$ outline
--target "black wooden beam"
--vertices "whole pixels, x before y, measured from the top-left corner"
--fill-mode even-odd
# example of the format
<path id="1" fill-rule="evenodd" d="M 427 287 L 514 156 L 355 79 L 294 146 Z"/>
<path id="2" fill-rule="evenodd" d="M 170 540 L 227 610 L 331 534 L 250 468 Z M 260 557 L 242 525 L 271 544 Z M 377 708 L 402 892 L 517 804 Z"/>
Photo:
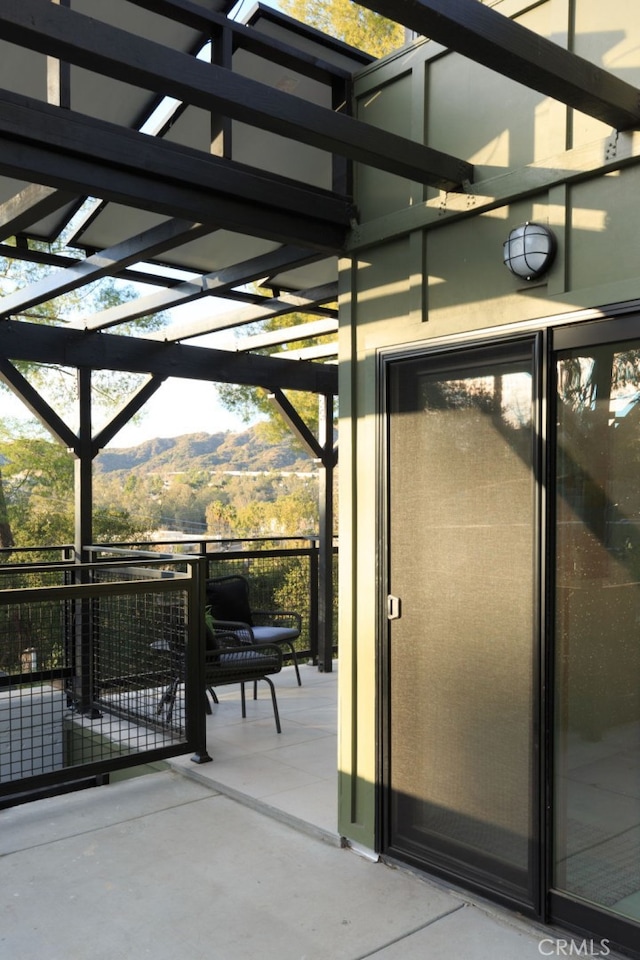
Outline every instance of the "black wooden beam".
<path id="1" fill-rule="evenodd" d="M 49 187 L 32 183 L 0 205 L 0 237 L 4 239 L 27 231 L 33 224 L 64 206 L 76 198 L 71 194 L 66 194 Z"/>
<path id="2" fill-rule="evenodd" d="M 0 356 L 0 380 L 16 395 L 58 442 L 77 453 L 78 443 L 76 435 L 26 379 L 5 356 Z"/>
<path id="3" fill-rule="evenodd" d="M 92 459 L 112 440 L 123 427 L 130 423 L 132 417 L 141 410 L 146 403 L 157 391 L 164 381 L 164 377 L 151 376 L 122 406 L 111 419 L 92 440 Z"/>
<path id="4" fill-rule="evenodd" d="M 39 249 L 33 249 L 23 246 L 16 246 L 0 243 L 0 257 L 64 268 L 73 263 L 80 263 L 85 258 L 72 257 L 52 253 Z M 125 269 L 115 273 L 114 277 L 125 280 L 129 282 L 144 283 L 155 286 L 171 287 L 177 285 L 180 281 L 173 276 L 171 277 L 155 273 L 151 274 L 140 270 Z"/>
<path id="5" fill-rule="evenodd" d="M 255 281 L 273 271 L 306 265 L 320 258 L 318 254 L 299 248 L 285 246 L 265 254 L 227 266 L 194 280 L 187 281 L 168 290 L 154 293 L 96 313 L 77 322 L 76 326 L 89 330 L 99 330 L 167 309 L 189 303 L 207 296 L 217 295 L 232 287 Z M 161 331 L 157 339 L 166 339 Z"/>
<path id="6" fill-rule="evenodd" d="M 201 224 L 178 220 L 167 220 L 132 238 L 49 275 L 12 294 L 0 297 L 0 317 L 22 312 L 32 306 L 53 299 L 106 276 L 112 276 L 124 267 L 152 257 L 211 232 L 211 228 L 204 228 Z"/>
<path id="7" fill-rule="evenodd" d="M 322 394 L 337 393 L 337 367 L 309 362 L 295 362 L 257 355 L 243 355 L 221 350 L 104 333 L 94 333 L 22 321 L 0 320 L 0 358 L 61 365 L 73 368 L 150 374 L 161 378 L 170 377 L 265 387 L 271 391 L 279 388 L 305 391 Z"/>
<path id="8" fill-rule="evenodd" d="M 345 232 L 353 214 L 349 201 L 334 194 L 177 145 L 5 91 L 0 91 L 0 173 L 88 196 L 97 197 L 163 214 L 282 242 L 300 242 L 333 253 L 343 248 Z"/>
<path id="9" fill-rule="evenodd" d="M 77 65 L 212 111 L 218 111 L 234 119 L 392 173 L 411 180 L 447 189 L 455 188 L 472 178 L 472 165 L 408 139 L 337 113 L 276 89 L 102 23 L 44 0 L 5 0 L 0 9 L 0 29 L 3 39 Z"/>
<path id="10" fill-rule="evenodd" d="M 357 0 L 360 4 L 444 45 L 476 62 L 618 129 L 623 130 L 640 126 L 640 90 L 589 61 L 568 51 L 476 0 Z"/>
<path id="11" fill-rule="evenodd" d="M 251 323 L 272 317 L 295 312 L 313 312 L 318 305 L 337 298 L 337 283 L 333 283 L 300 292 L 298 297 L 285 299 L 271 298 L 256 306 L 249 306 L 213 316 L 178 322 L 158 332 L 153 338 L 169 341 L 178 341 Z"/>
<path id="12" fill-rule="evenodd" d="M 292 404 L 281 390 L 276 389 L 269 396 L 269 400 L 278 411 L 298 440 L 312 458 L 323 461 L 324 450 L 316 437 Z"/>
<path id="13" fill-rule="evenodd" d="M 129 0 L 133 4 L 206 33 L 223 29 L 230 33 L 234 49 L 241 49 L 322 83 L 330 84 L 334 78 L 350 80 L 350 72 L 334 64 L 324 62 L 314 53 L 307 53 L 305 49 L 294 47 L 279 39 L 232 20 L 218 13 L 206 10 L 203 6 L 190 0 Z M 365 66 L 375 58 L 357 49 L 348 49 L 345 53 Z M 278 22 L 286 22 L 286 18 L 277 13 Z M 319 41 L 326 39 L 320 35 Z"/>

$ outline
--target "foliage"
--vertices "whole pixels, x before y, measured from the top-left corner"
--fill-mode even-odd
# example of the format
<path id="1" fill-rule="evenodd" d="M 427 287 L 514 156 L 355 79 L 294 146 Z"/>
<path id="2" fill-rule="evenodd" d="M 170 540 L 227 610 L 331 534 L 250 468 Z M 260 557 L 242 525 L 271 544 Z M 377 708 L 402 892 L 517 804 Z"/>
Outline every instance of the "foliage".
<path id="1" fill-rule="evenodd" d="M 73 496 L 68 500 L 73 473 L 72 459 L 64 449 L 49 443 L 43 428 L 26 427 L 22 424 L 0 419 L 0 439 L 6 442 L 10 437 L 16 441 L 11 450 L 11 467 L 3 473 L 12 479 L 10 497 L 3 491 L 3 478 L 0 476 L 0 544 L 11 546 L 15 539 L 22 546 L 33 543 L 66 542 L 73 539 Z M 134 298 L 138 295 L 131 285 L 108 277 L 14 314 L 18 318 L 40 324 L 68 323 Z M 77 403 L 77 376 L 75 370 L 60 365 L 18 361 L 15 366 L 44 399 L 64 417 L 71 414 Z M 93 410 L 119 405 L 144 379 L 139 375 L 96 370 L 91 377 Z M 59 266 L 19 259 L 0 258 L 0 294 L 7 295 L 25 289 L 52 273 L 60 270 Z M 95 535 L 122 536 L 132 528 L 125 515 L 116 516 L 107 512 L 96 516 Z M 118 331 L 124 335 L 159 328 L 166 322 L 166 316 L 159 314 L 122 325 Z M 77 259 L 78 254 L 60 242 L 55 244 L 30 242 L 30 251 Z M 0 393 L 8 389 L 0 382 Z"/>
<path id="2" fill-rule="evenodd" d="M 145 539 L 153 530 L 163 529 L 225 537 L 309 534 L 317 530 L 317 477 L 314 471 L 301 474 L 294 470 L 280 469 L 248 472 L 224 469 L 238 464 L 221 463 L 214 469 L 194 468 L 179 473 L 172 470 L 172 460 L 159 468 L 151 458 L 151 472 L 145 472 L 145 460 L 127 471 L 94 472 L 94 527 L 96 540 Z M 73 457 L 55 443 L 36 435 L 15 439 L 10 431 L 0 435 L 0 450 L 8 515 L 17 545 L 24 546 L 71 542 L 73 538 Z M 229 439 L 226 446 L 240 462 L 248 463 L 250 471 L 253 429 L 245 434 L 245 444 L 238 446 Z M 189 444 L 179 443 L 178 447 L 188 458 Z"/>
<path id="3" fill-rule="evenodd" d="M 262 424 L 263 435 L 271 442 L 280 442 L 285 436 L 299 447 L 289 427 L 279 414 L 277 408 L 269 398 L 269 391 L 258 387 L 229 384 L 219 384 L 217 390 L 222 406 L 238 415 L 244 422 L 249 423 L 257 417 L 265 418 Z M 319 420 L 319 402 L 316 394 L 302 391 L 286 391 L 285 395 L 302 419 L 312 432 L 317 433 Z M 251 326 L 251 331 L 257 330 L 266 332 L 303 324 L 311 319 L 307 314 L 295 313 L 273 317 Z M 331 341 L 331 336 L 298 340 L 295 344 L 296 349 Z M 268 355 L 284 348 L 277 347 L 256 352 Z"/>
<path id="4" fill-rule="evenodd" d="M 0 454 L 3 460 L 3 487 L 7 518 L 15 543 L 22 547 L 69 543 L 74 539 L 73 459 L 69 453 L 56 443 L 34 434 L 16 438 L 7 435 L 7 431 L 0 429 Z M 94 510 L 94 530 L 97 540 L 127 540 L 141 532 L 124 508 L 116 506 L 104 506 Z"/>
<path id="5" fill-rule="evenodd" d="M 330 36 L 341 40 L 376 57 L 381 57 L 402 46 L 404 38 L 404 27 L 386 19 L 379 15 L 348 0 L 281 0 L 280 6 L 284 12 Z"/>
<path id="6" fill-rule="evenodd" d="M 611 397 L 619 396 L 624 391 L 629 389 L 635 395 L 640 378 L 640 350 L 635 349 L 625 350 L 613 353 L 608 346 L 590 350 L 588 357 L 577 355 L 564 358 L 559 374 L 559 392 L 564 402 L 577 412 L 594 408 L 597 401 L 603 399 L 603 392 Z"/>
<path id="7" fill-rule="evenodd" d="M 106 450 L 97 458 L 94 476 L 94 498 L 97 506 L 119 507 L 126 510 L 139 529 L 149 532 L 162 529 L 225 537 L 307 533 L 317 529 L 317 474 L 308 456 L 301 457 L 293 450 L 290 438 L 274 445 L 265 434 L 264 424 L 256 424 L 244 433 L 196 434 L 148 442 L 133 448 Z"/>
<path id="8" fill-rule="evenodd" d="M 14 546 L 13 534 L 11 530 L 2 480 L 2 476 L 0 471 L 0 547 L 4 548 Z"/>
<path id="9" fill-rule="evenodd" d="M 19 312 L 14 315 L 27 321 L 51 325 L 76 321 L 91 314 L 133 299 L 138 295 L 130 284 L 108 277 Z M 51 404 L 66 409 L 76 398 L 76 375 L 74 370 L 58 365 L 46 365 L 29 362 L 16 362 L 15 365 Z M 0 291 L 4 296 L 25 288 L 60 269 L 46 264 L 17 259 L 0 258 Z M 141 379 L 140 375 L 98 371 L 92 376 L 93 399 L 95 404 L 107 407 L 119 402 L 136 388 Z M 119 326 L 119 333 L 128 334 L 158 329 L 166 323 L 166 315 L 156 314 Z M 61 243 L 49 244 L 31 241 L 30 250 L 44 253 L 76 258 L 80 254 Z"/>

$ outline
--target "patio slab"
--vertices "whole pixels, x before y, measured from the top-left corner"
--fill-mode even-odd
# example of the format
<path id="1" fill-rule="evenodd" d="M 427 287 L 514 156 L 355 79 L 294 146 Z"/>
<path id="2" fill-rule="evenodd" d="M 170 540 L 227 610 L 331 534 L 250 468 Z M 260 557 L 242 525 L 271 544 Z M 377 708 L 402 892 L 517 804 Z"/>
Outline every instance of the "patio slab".
<path id="1" fill-rule="evenodd" d="M 299 689 L 292 674 L 284 670 L 277 687 L 284 732 L 276 733 L 268 697 L 247 703 L 248 719 L 241 720 L 238 691 L 226 690 L 208 721 L 208 747 L 215 760 L 195 765 L 188 756 L 173 760 L 169 769 L 103 787 L 14 807 L 1 813 L 0 848 L 3 876 L 0 927 L 0 957 L 15 960 L 106 960 L 118 956 L 131 960 L 188 958 L 194 960 L 405 960 L 538 960 L 554 942 L 555 933 L 437 881 L 368 858 L 341 846 L 337 828 L 335 674 L 319 674 L 309 666 Z M 304 718 L 303 705 L 306 698 L 315 705 Z"/>
<path id="2" fill-rule="evenodd" d="M 3 815 L 5 840 L 0 955 L 15 960 L 87 960 L 106 960 L 111 957 L 205 960 L 271 960 L 359 960 L 366 957 L 460 957 L 473 960 L 539 957 L 537 936 L 466 905 L 461 895 L 309 836 L 176 773 L 165 771 L 106 787 L 13 808 Z"/>
<path id="3" fill-rule="evenodd" d="M 258 700 L 252 700 L 247 687 L 247 718 L 241 716 L 239 692 L 234 686 L 217 690 L 219 704 L 212 706 L 212 713 L 207 719 L 207 748 L 214 761 L 196 765 L 188 755 L 170 761 L 171 768 L 234 799 L 308 833 L 338 845 L 340 841 L 337 825 L 337 662 L 332 673 L 320 673 L 312 665 L 300 664 L 302 686 L 298 686 L 293 668 L 287 666 L 276 679 L 277 697 L 282 726 L 282 734 L 276 732 L 270 697 L 265 688 L 259 690 Z"/>

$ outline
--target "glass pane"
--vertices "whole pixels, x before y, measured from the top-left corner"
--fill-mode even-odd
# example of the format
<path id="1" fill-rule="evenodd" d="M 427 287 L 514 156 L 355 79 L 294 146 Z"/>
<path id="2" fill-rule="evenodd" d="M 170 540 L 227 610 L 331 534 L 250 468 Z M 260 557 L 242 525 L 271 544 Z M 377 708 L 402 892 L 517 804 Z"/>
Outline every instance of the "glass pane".
<path id="1" fill-rule="evenodd" d="M 627 917 L 640 919 L 640 351 L 632 343 L 563 352 L 558 361 L 556 620 L 555 769 L 555 887 Z"/>
<path id="2" fill-rule="evenodd" d="M 391 590 L 402 598 L 402 617 L 392 624 L 390 656 L 391 692 L 391 768 L 393 843 L 416 857 L 443 858 L 463 864 L 469 874 L 497 877 L 521 890 L 527 888 L 532 815 L 531 760 L 534 566 L 534 496 L 531 356 L 518 360 L 492 361 L 440 372 L 426 359 L 399 364 L 392 378 L 393 411 L 390 432 Z"/>

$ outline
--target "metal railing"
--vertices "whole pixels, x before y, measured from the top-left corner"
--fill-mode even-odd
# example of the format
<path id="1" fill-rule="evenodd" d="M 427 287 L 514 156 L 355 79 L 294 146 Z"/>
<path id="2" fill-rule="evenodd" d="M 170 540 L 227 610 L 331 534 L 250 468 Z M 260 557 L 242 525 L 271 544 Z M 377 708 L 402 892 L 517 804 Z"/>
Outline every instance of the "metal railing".
<path id="1" fill-rule="evenodd" d="M 308 658 L 313 664 L 318 662 L 320 636 L 325 631 L 335 657 L 338 653 L 337 638 L 338 591 L 337 587 L 338 565 L 338 547 L 336 542 L 333 548 L 332 580 L 334 601 L 328 628 L 319 621 L 320 564 L 318 537 L 241 538 L 197 537 L 183 540 L 131 541 L 116 544 L 119 549 L 141 551 L 168 551 L 172 555 L 186 554 L 204 557 L 207 563 L 206 577 L 216 577 L 239 572 L 249 580 L 252 608 L 262 610 L 294 610 L 302 616 L 301 636 L 295 645 L 299 659 Z"/>
<path id="2" fill-rule="evenodd" d="M 251 540 L 200 538 L 192 541 L 150 541 L 90 546 L 82 551 L 92 562 L 79 563 L 70 545 L 0 550 L 0 806 L 103 780 L 113 771 L 193 751 L 195 761 L 208 760 L 202 690 L 204 579 L 239 572 L 249 579 L 253 609 L 294 609 L 302 615 L 303 630 L 296 644 L 298 656 L 318 663 L 319 553 L 316 539 L 285 538 Z M 337 550 L 335 546 L 332 576 L 337 576 Z"/>
<path id="3" fill-rule="evenodd" d="M 13 802 L 102 779 L 113 770 L 151 762 L 190 751 L 204 757 L 206 750 L 202 698 L 198 683 L 203 644 L 201 617 L 188 615 L 201 606 L 202 559 L 192 558 L 153 559 L 137 557 L 88 563 L 0 564 L 0 804 Z M 168 721 L 164 708 L 168 690 L 184 682 L 184 695 Z"/>

